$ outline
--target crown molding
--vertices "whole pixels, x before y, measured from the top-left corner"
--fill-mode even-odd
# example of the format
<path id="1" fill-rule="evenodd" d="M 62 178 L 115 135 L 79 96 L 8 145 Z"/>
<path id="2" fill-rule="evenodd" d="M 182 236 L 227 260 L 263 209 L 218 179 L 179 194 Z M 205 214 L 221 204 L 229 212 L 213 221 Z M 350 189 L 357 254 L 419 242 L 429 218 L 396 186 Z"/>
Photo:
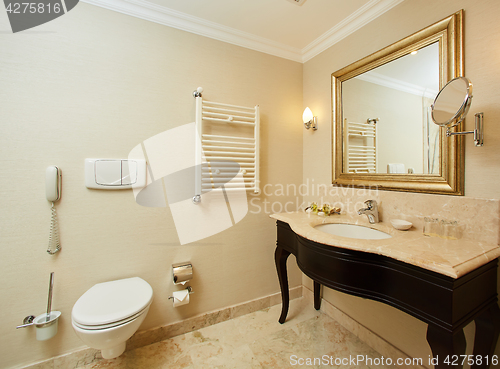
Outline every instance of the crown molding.
<path id="1" fill-rule="evenodd" d="M 250 49 L 302 63 L 317 55 L 400 3 L 405 0 L 372 0 L 366 4 L 336 26 L 328 31 L 303 49 L 296 48 L 261 37 L 244 32 L 180 12 L 143 0 L 80 0 L 83 2 L 117 12 L 178 29 Z"/>
<path id="2" fill-rule="evenodd" d="M 431 90 L 417 85 L 406 82 L 371 71 L 370 72 L 361 74 L 355 77 L 357 79 L 376 84 L 382 86 L 397 90 L 411 94 L 423 97 L 434 99 L 438 92 L 438 91 Z"/>
<path id="3" fill-rule="evenodd" d="M 142 0 L 80 0 L 83 2 L 128 15 L 174 28 L 214 39 L 258 51 L 299 62 L 302 62 L 301 49 L 295 48 L 244 32 L 180 12 Z"/>
<path id="4" fill-rule="evenodd" d="M 304 48 L 302 50 L 302 62 L 306 62 L 335 44 L 356 31 L 399 4 L 405 0 L 371 0 L 363 6 L 312 42 Z"/>

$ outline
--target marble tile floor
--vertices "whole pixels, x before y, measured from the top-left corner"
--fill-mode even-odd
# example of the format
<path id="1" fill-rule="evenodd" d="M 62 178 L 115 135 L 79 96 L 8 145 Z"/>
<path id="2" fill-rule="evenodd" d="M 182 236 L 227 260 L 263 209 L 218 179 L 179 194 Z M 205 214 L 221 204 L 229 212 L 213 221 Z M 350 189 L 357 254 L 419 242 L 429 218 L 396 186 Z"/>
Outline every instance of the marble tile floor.
<path id="1" fill-rule="evenodd" d="M 334 320 L 322 312 L 314 310 L 311 300 L 304 298 L 299 298 L 291 301 L 287 321 L 282 325 L 277 322 L 281 309 L 281 304 L 156 343 L 129 351 L 115 359 L 98 361 L 79 368 L 88 369 L 108 368 L 113 369 L 164 369 L 191 368 L 202 369 L 219 368 L 223 369 L 250 368 L 293 368 L 380 369 L 387 369 L 384 365 L 362 362 L 357 365 L 348 362 L 352 357 L 365 356 L 375 360 L 381 356 Z M 307 359 L 316 359 L 316 364 L 307 365 Z M 320 362 L 326 355 L 329 361 Z"/>

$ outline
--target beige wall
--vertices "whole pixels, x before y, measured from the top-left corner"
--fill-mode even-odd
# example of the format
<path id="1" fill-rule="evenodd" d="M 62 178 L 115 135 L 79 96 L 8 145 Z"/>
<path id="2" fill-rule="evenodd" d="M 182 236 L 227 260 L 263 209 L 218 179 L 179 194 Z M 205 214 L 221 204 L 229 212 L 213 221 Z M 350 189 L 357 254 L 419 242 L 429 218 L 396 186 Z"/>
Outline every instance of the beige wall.
<path id="1" fill-rule="evenodd" d="M 194 121 L 194 99 L 191 94 L 199 85 L 205 88 L 205 99 L 247 106 L 261 105 L 261 183 L 288 183 L 298 185 L 302 182 L 302 64 L 296 63 L 81 3 L 67 15 L 29 31 L 12 35 L 5 12 L 0 12 L 0 88 L 1 133 L 0 138 L 2 173 L 0 177 L 1 208 L 0 267 L 1 272 L 0 307 L 3 322 L 0 328 L 0 367 L 7 368 L 52 357 L 84 346 L 71 328 L 71 308 L 78 298 L 95 283 L 134 276 L 142 277 L 153 286 L 154 302 L 141 329 L 147 329 L 278 292 L 279 288 L 274 265 L 275 223 L 260 207 L 265 196 L 252 201 L 251 212 L 240 223 L 221 233 L 196 243 L 180 246 L 170 211 L 166 208 L 144 208 L 135 203 L 132 191 L 91 191 L 84 187 L 83 164 L 85 157 L 126 157 L 131 149 L 146 139 L 163 131 Z M 63 172 L 63 198 L 57 205 L 61 234 L 62 251 L 54 258 L 45 253 L 49 231 L 50 205 L 45 198 L 44 174 L 47 165 L 59 165 Z M 55 271 L 54 309 L 62 311 L 58 335 L 48 342 L 36 342 L 34 328 L 14 329 L 27 314 L 42 314 L 46 307 L 48 280 L 50 271 Z M 196 293 L 188 306 L 174 309 L 167 298 L 174 289 L 169 269 L 173 262 L 189 261 L 193 263 L 195 276 L 191 284 Z M 291 265 L 291 286 L 301 285 L 301 276 L 293 261 Z M 296 201 L 282 196 L 272 201 Z"/>
<path id="2" fill-rule="evenodd" d="M 319 119 L 320 129 L 315 132 L 304 132 L 304 182 L 331 184 L 331 73 L 456 12 L 461 9 L 465 9 L 465 72 L 474 84 L 474 96 L 471 113 L 485 111 L 485 147 L 474 148 L 471 136 L 466 138 L 466 165 L 465 188 L 466 196 L 500 199 L 500 189 L 498 185 L 500 177 L 500 127 L 497 123 L 500 119 L 499 100 L 500 66 L 500 3 L 496 0 L 483 1 L 461 0 L 429 1 L 425 0 L 407 0 L 311 60 L 304 64 L 304 107 L 308 105 Z M 375 302 L 361 299 L 325 289 L 324 296 L 330 302 L 401 350 L 414 357 L 427 358 L 430 352 L 425 339 L 426 325 L 397 310 Z M 417 207 L 424 195 L 407 194 L 411 204 Z M 393 208 L 404 215 L 420 209 L 402 208 L 396 202 Z M 387 204 L 399 193 L 380 191 Z M 466 328 L 468 341 L 472 338 L 473 324 Z M 304 285 L 311 287 L 310 281 L 304 276 Z M 303 198 L 307 201 L 318 200 L 311 196 Z M 469 118 L 467 130 L 473 121 Z M 348 194 L 342 200 L 350 201 Z"/>
<path id="3" fill-rule="evenodd" d="M 293 187 L 302 183 L 331 184 L 331 73 L 461 9 L 465 9 L 465 72 L 475 85 L 472 112 L 485 111 L 485 147 L 475 149 L 469 136 L 466 141 L 466 196 L 500 199 L 499 177 L 500 129 L 499 122 L 500 80 L 500 6 L 496 0 L 478 2 L 469 0 L 407 0 L 365 27 L 303 65 L 112 12 L 83 3 L 64 16 L 32 30 L 12 35 L 4 12 L 0 14 L 0 63 L 1 159 L 3 174 L 0 178 L 2 204 L 0 250 L 1 285 L 0 306 L 5 321 L 0 330 L 0 367 L 11 367 L 48 358 L 83 346 L 71 329 L 70 311 L 77 298 L 94 283 L 138 275 L 152 284 L 156 298 L 141 329 L 147 329 L 279 291 L 273 261 L 276 228 L 265 212 L 291 210 L 302 200 Z M 194 100 L 190 94 L 197 86 L 204 86 L 206 99 L 243 105 L 260 104 L 262 124 L 261 170 L 263 184 L 268 184 L 267 194 L 251 202 L 250 213 L 238 225 L 198 243 L 180 246 L 169 209 L 143 208 L 134 203 L 131 191 L 108 192 L 87 190 L 83 183 L 83 160 L 87 157 L 125 157 L 136 144 L 154 135 L 194 120 Z M 381 304 L 325 290 L 323 297 L 385 339 L 413 357 L 426 357 L 429 353 L 425 338 L 426 325 L 403 313 Z M 53 258 L 45 254 L 51 208 L 45 199 L 44 172 L 47 165 L 59 165 L 64 173 L 63 198 L 58 205 L 63 251 Z M 36 342 L 33 329 L 14 330 L 24 316 L 44 312 L 49 272 L 56 272 L 53 308 L 63 311 L 58 335 L 49 342 Z M 192 285 L 196 292 L 189 306 L 173 310 L 167 298 L 175 288 L 171 283 L 170 264 L 191 259 L 196 273 Z M 309 106 L 319 119 L 319 130 L 314 132 L 301 129 L 300 118 L 304 106 Z M 290 257 L 290 286 L 302 283 L 294 259 Z M 397 195 L 386 191 L 381 197 L 398 209 Z M 304 276 L 303 283 L 310 288 L 310 282 Z M 315 193 L 305 199 L 316 200 Z"/>

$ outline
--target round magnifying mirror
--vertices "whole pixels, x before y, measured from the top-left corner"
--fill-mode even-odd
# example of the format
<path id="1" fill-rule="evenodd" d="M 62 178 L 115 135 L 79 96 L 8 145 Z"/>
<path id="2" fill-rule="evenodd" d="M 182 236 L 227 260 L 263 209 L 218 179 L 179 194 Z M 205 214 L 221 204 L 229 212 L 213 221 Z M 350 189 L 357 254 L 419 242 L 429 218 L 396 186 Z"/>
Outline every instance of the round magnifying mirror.
<path id="1" fill-rule="evenodd" d="M 466 77 L 457 77 L 448 82 L 441 90 L 436 97 L 432 106 L 432 112 L 431 117 L 435 124 L 442 126 L 446 126 L 449 128 L 456 126 L 464 119 L 470 107 L 472 96 L 472 84 Z"/>

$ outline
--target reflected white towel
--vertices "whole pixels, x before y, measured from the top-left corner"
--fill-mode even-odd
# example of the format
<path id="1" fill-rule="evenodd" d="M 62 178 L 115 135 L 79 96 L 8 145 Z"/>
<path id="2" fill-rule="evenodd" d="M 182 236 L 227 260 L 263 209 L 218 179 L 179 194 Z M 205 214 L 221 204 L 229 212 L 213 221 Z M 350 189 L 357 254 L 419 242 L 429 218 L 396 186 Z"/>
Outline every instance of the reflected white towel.
<path id="1" fill-rule="evenodd" d="M 405 168 L 404 164 L 400 163 L 392 163 L 387 165 L 387 173 L 405 173 Z"/>

